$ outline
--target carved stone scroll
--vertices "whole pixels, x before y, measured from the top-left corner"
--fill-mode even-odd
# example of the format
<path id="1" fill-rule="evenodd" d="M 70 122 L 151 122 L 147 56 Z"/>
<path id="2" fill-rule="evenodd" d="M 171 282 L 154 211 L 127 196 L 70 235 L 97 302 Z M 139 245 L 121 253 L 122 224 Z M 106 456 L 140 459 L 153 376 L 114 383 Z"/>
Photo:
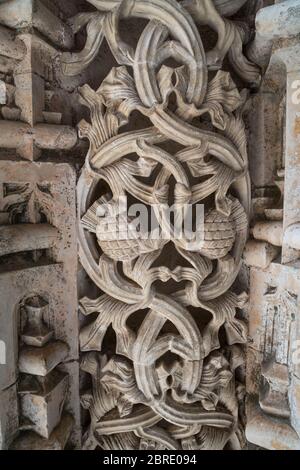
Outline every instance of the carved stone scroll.
<path id="1" fill-rule="evenodd" d="M 92 388 L 82 394 L 81 405 L 90 412 L 90 424 L 84 439 L 84 448 L 123 449 L 221 449 L 243 447 L 243 410 L 244 388 L 240 372 L 243 365 L 246 328 L 238 313 L 248 299 L 244 293 L 236 294 L 232 286 L 240 270 L 242 253 L 247 238 L 250 192 L 245 132 L 242 115 L 247 96 L 246 89 L 238 89 L 230 73 L 223 70 L 223 59 L 228 58 L 236 73 L 248 84 L 257 85 L 260 79 L 259 69 L 243 55 L 242 47 L 251 38 L 248 26 L 231 18 L 247 1 L 192 0 L 110 1 L 88 0 L 96 9 L 92 12 L 79 14 L 69 21 L 74 33 L 86 27 L 86 44 L 80 52 L 62 53 L 61 60 L 65 75 L 77 75 L 95 59 L 105 37 L 118 66 L 113 67 L 96 91 L 87 85 L 80 88 L 81 101 L 91 111 L 91 122 L 80 121 L 79 136 L 90 139 L 90 147 L 78 185 L 80 260 L 87 273 L 102 293 L 98 298 L 82 298 L 81 310 L 86 319 L 80 335 L 82 370 L 92 377 Z M 128 195 L 154 211 L 160 234 L 156 239 L 147 239 L 142 232 L 134 232 L 133 221 L 128 212 L 120 209 L 119 199 Z M 196 226 L 194 238 L 177 237 L 166 216 L 170 203 L 175 203 L 174 220 L 178 220 L 180 209 L 188 205 L 204 204 L 204 223 Z M 148 20 L 135 48 L 123 41 L 119 31 L 120 22 L 132 18 Z M 217 32 L 217 44 L 206 52 L 202 41 L 209 28 Z M 133 131 L 130 127 L 133 112 L 138 112 L 151 124 Z M 203 236 L 200 243 L 195 235 L 202 230 Z"/>

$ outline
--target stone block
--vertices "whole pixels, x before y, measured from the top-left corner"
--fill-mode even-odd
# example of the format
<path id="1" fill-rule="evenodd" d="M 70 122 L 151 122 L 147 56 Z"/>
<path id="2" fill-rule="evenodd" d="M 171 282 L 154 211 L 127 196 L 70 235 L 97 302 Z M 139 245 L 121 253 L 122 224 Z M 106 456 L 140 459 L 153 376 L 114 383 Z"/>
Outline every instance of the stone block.
<path id="1" fill-rule="evenodd" d="M 60 341 L 52 341 L 44 346 L 39 348 L 35 347 L 30 347 L 26 346 L 21 349 L 19 354 L 19 358 L 18 367 L 20 371 L 24 373 L 29 374 L 40 376 L 45 376 L 54 369 L 57 365 L 65 360 L 68 354 L 68 346 L 64 343 Z"/>
<path id="2" fill-rule="evenodd" d="M 51 124 L 61 124 L 62 118 L 62 114 L 57 112 L 48 112 L 44 111 L 43 113 L 43 117 L 45 122 Z"/>
<path id="3" fill-rule="evenodd" d="M 73 33 L 70 27 L 59 18 L 53 14 L 51 10 L 45 6 L 41 0 L 12 0 L 9 2 L 5 2 L 5 4 L 0 4 L 0 16 L 3 24 L 11 28 L 35 28 L 60 47 L 69 48 L 73 45 Z"/>
<path id="4" fill-rule="evenodd" d="M 247 117 L 249 129 L 251 145 L 249 147 L 249 163 L 251 179 L 252 183 L 257 187 L 264 187 L 273 184 L 276 168 L 276 160 L 281 153 L 282 149 L 281 135 L 278 131 L 280 115 L 279 111 L 280 107 L 280 95 L 274 91 L 272 92 L 264 91 L 262 86 L 258 93 L 254 94 L 250 101 L 251 107 Z"/>
<path id="5" fill-rule="evenodd" d="M 48 439 L 55 427 L 59 424 L 66 396 L 68 385 L 68 374 L 54 370 L 45 377 L 39 378 L 27 376 L 23 379 L 25 383 L 22 389 L 22 382 L 19 387 L 20 405 L 21 415 L 33 424 L 32 430 L 41 436 Z M 30 390 L 36 386 L 36 390 L 32 391 Z M 30 384 L 33 380 L 35 384 Z M 26 384 L 26 378 L 29 383 Z"/>
<path id="6" fill-rule="evenodd" d="M 289 247 L 300 251 L 300 223 L 292 225 L 286 229 L 284 236 L 284 243 L 289 246 Z"/>
<path id="7" fill-rule="evenodd" d="M 289 423 L 264 414 L 259 407 L 251 403 L 251 405 L 248 404 L 248 419 L 246 429 L 246 436 L 249 442 L 269 450 L 300 450 L 300 440 L 298 435 L 289 424 Z"/>
<path id="8" fill-rule="evenodd" d="M 74 421 L 72 429 L 69 439 L 69 444 L 72 448 L 76 449 L 80 449 L 81 447 L 82 430 L 81 427 L 81 412 L 79 398 L 79 391 L 81 387 L 79 380 L 79 365 L 77 361 L 73 361 L 65 363 L 58 366 L 59 371 L 63 372 L 68 374 L 68 386 L 64 408 L 64 411 L 68 413 L 73 417 Z"/>
<path id="9" fill-rule="evenodd" d="M 16 339 L 18 306 L 33 294 L 41 296 L 49 305 L 47 316 L 44 320 L 49 328 L 54 331 L 54 339 L 64 341 L 69 347 L 68 360 L 77 360 L 78 354 L 77 280 L 76 208 L 75 199 L 76 176 L 71 166 L 66 164 L 17 162 L 7 161 L 0 161 L 0 181 L 6 183 L 1 183 L 0 192 L 0 214 L 4 214 L 7 221 L 11 214 L 11 209 L 18 201 L 22 203 L 24 212 L 28 210 L 27 201 L 34 201 L 38 209 L 37 218 L 41 212 L 48 218 L 55 230 L 59 230 L 59 236 L 51 250 L 52 261 L 44 257 L 37 263 L 17 257 L 7 260 L 6 264 L 0 266 L 0 296 L 2 300 L 0 307 L 0 341 L 3 331 L 9 340 L 7 369 L 14 368 L 17 361 L 17 343 Z M 12 378 L 5 382 L 4 388 L 15 380 L 12 374 L 7 374 Z M 0 374 L 0 389 L 4 381 L 3 374 Z M 27 199 L 23 200 L 24 189 Z"/>
<path id="10" fill-rule="evenodd" d="M 13 450 L 63 450 L 67 444 L 74 424 L 74 421 L 72 416 L 68 414 L 64 414 L 58 426 L 54 430 L 48 439 L 43 438 L 34 432 L 32 431 L 25 431 L 21 433 L 18 437 L 13 443 L 10 449 Z"/>
<path id="11" fill-rule="evenodd" d="M 290 412 L 288 398 L 289 377 L 288 372 L 288 366 L 283 364 L 277 363 L 272 359 L 262 364 L 262 375 L 263 379 L 259 396 L 259 401 L 261 409 L 267 414 L 285 419 L 290 418 Z"/>
<path id="12" fill-rule="evenodd" d="M 287 1 L 276 2 L 276 4 L 262 9 L 258 12 L 256 22 L 256 28 L 261 35 L 265 38 L 286 38 L 298 34 L 300 30 L 299 25 L 300 19 L 299 4 L 298 0 L 291 0 Z"/>
<path id="13" fill-rule="evenodd" d="M 252 232 L 255 239 L 265 241 L 275 246 L 280 247 L 282 246 L 283 238 L 283 225 L 281 221 L 265 221 L 261 222 L 258 222 L 255 224 Z"/>
<path id="14" fill-rule="evenodd" d="M 0 256 L 8 255 L 10 254 L 30 251 L 48 249 L 55 245 L 59 237 L 59 233 L 57 229 L 49 224 L 22 224 L 22 231 L 19 225 L 0 225 Z"/>
<path id="15" fill-rule="evenodd" d="M 264 271 L 251 267 L 250 274 L 249 338 L 251 345 L 248 349 L 247 366 L 247 390 L 256 402 L 248 413 L 248 422 L 246 431 L 247 437 L 251 442 L 265 448 L 275 450 L 300 449 L 300 440 L 296 433 L 300 428 L 300 408 L 298 375 L 298 367 L 295 360 L 295 349 L 300 333 L 299 325 L 300 313 L 299 307 L 300 277 L 299 262 L 288 266 L 275 263 L 271 263 L 268 269 Z"/>
<path id="16" fill-rule="evenodd" d="M 1 352 L 0 361 L 0 391 L 5 389 L 15 383 L 17 378 L 17 373 L 16 369 L 18 345 L 17 334 L 17 322 L 15 313 L 12 308 L 8 313 L 6 309 L 5 297 L 1 297 L 2 289 L 6 287 L 2 283 L 3 278 L 0 273 L 0 296 L 2 299 L 0 307 L 0 354 Z"/>
<path id="17" fill-rule="evenodd" d="M 3 106 L 1 110 L 2 115 L 5 120 L 16 121 L 20 120 L 21 114 L 19 108 L 13 107 Z"/>
<path id="18" fill-rule="evenodd" d="M 21 60 L 25 53 L 25 48 L 23 43 L 17 39 L 15 39 L 15 33 L 11 29 L 4 27 L 1 23 L 0 28 L 0 46 L 1 56 L 6 59 L 16 59 Z M 1 13 L 0 17 L 1 19 Z"/>
<path id="19" fill-rule="evenodd" d="M 28 123 L 10 121 L 4 120 L 0 120 L 0 148 L 16 149 L 18 155 L 27 160 L 33 161 L 37 159 L 41 156 L 41 149 L 58 150 L 70 150 L 77 144 L 77 134 L 75 129 L 69 126 L 58 125 L 41 123 L 36 125 L 33 129 Z"/>
<path id="20" fill-rule="evenodd" d="M 246 382 L 246 388 L 249 395 L 256 396 L 258 397 L 262 378 L 261 375 L 261 367 L 263 356 L 263 354 L 250 346 L 249 345 L 247 349 Z"/>
<path id="21" fill-rule="evenodd" d="M 298 434 L 299 436 L 300 434 L 300 379 L 297 375 L 293 374 L 292 377 L 291 382 L 291 386 L 289 390 L 289 399 L 291 414 L 291 424 Z M 299 351 L 298 353 L 298 358 L 299 356 Z"/>
<path id="22" fill-rule="evenodd" d="M 17 267 L 8 265 L 6 267 L 6 272 L 0 272 L 0 296 L 2 300 L 0 307 L 0 339 L 5 338 L 7 359 L 5 365 L 0 365 L 0 389 L 5 388 L 15 382 L 16 378 L 16 366 L 18 359 L 18 343 L 17 332 L 19 305 L 31 294 L 41 293 L 48 302 L 49 306 L 48 316 L 46 319 L 50 329 L 53 330 L 55 338 L 64 342 L 68 347 L 69 352 L 66 357 L 69 360 L 78 358 L 77 331 L 77 317 L 75 321 L 76 308 L 75 306 L 76 300 L 72 296 L 72 286 L 68 285 L 65 278 L 63 266 L 60 264 L 33 266 L 27 264 L 23 267 L 20 263 Z"/>
<path id="23" fill-rule="evenodd" d="M 251 347 L 263 353 L 265 359 L 275 354 L 276 361 L 281 364 L 286 364 L 290 363 L 291 346 L 290 344 L 293 339 L 297 337 L 298 333 L 297 319 L 299 315 L 300 274 L 297 266 L 286 266 L 275 263 L 271 263 L 267 271 L 262 271 L 251 267 L 250 275 L 249 334 L 252 342 Z"/>
<path id="24" fill-rule="evenodd" d="M 45 106 L 44 89 L 44 80 L 34 73 L 21 73 L 15 75 L 15 86 L 16 84 L 15 100 L 16 106 L 21 109 L 21 120 L 32 126 L 39 122 L 43 122 L 43 111 Z"/>
<path id="25" fill-rule="evenodd" d="M 280 51 L 285 57 L 288 72 L 286 89 L 287 91 L 287 110 L 286 133 L 285 164 L 285 185 L 286 189 L 284 197 L 284 228 L 283 253 L 282 262 L 288 264 L 300 258 L 299 228 L 300 214 L 300 156 L 299 152 L 300 138 L 300 126 L 299 103 L 297 96 L 297 91 L 300 81 L 299 46 L 299 42 L 297 47 L 291 48 L 291 51 L 287 50 Z M 295 90 L 295 83 L 297 87 Z"/>

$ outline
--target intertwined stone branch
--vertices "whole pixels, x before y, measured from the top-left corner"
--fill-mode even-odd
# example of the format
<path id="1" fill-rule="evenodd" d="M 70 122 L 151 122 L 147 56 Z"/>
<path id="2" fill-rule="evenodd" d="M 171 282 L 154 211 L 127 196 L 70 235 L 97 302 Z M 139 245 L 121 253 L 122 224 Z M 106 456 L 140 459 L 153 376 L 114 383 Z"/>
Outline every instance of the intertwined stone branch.
<path id="1" fill-rule="evenodd" d="M 79 15 L 72 20 L 74 31 L 87 27 L 87 42 L 82 52 L 63 55 L 64 72 L 71 75 L 79 73 L 94 59 L 105 36 L 119 66 L 112 69 L 96 92 L 86 85 L 80 89 L 82 102 L 91 109 L 91 124 L 83 120 L 79 126 L 80 136 L 90 139 L 90 148 L 78 187 L 79 209 L 80 259 L 89 276 L 103 293 L 97 300 L 82 298 L 81 307 L 84 315 L 99 314 L 81 330 L 80 340 L 83 357 L 82 368 L 93 377 L 93 389 L 82 396 L 82 405 L 90 410 L 91 424 L 85 443 L 85 448 L 94 448 L 98 445 L 106 449 L 158 448 L 173 449 L 222 449 L 229 441 L 234 448 L 241 439 L 243 387 L 235 371 L 243 364 L 243 345 L 246 341 L 246 326 L 236 316 L 236 311 L 244 306 L 247 296 L 234 294 L 231 287 L 237 276 L 247 235 L 250 195 L 245 132 L 241 113 L 248 93 L 238 90 L 229 73 L 221 70 L 223 58 L 228 55 L 232 65 L 244 80 L 256 84 L 259 80 L 259 70 L 242 55 L 242 45 L 250 38 L 246 25 L 223 18 L 237 12 L 246 1 L 193 0 L 109 1 L 89 0 L 99 11 Z M 205 203 L 204 236 L 202 242 L 171 236 L 171 241 L 181 261 L 174 270 L 160 261 L 168 242 L 162 237 L 151 241 L 140 236 L 115 237 L 114 227 L 129 228 L 133 220 L 117 206 L 119 198 L 128 194 L 154 209 L 162 234 L 168 225 L 165 208 L 172 197 L 176 207 Z M 131 17 L 149 19 L 135 50 L 121 40 L 118 30 L 119 20 Z M 121 132 L 122 126 L 130 122 L 132 111 L 139 111 L 151 121 L 152 127 L 135 131 Z M 201 38 L 204 24 L 218 32 L 218 42 L 212 51 L 205 52 Z M 103 350 L 103 341 L 110 325 L 117 334 L 114 355 Z M 104 179 L 111 191 L 93 202 L 93 195 Z M 169 141 L 179 143 L 182 149 L 173 154 L 163 144 Z M 138 327 L 129 327 L 127 320 L 136 313 L 142 318 Z M 165 284 L 172 282 L 172 292 L 167 295 L 158 282 Z M 182 66 L 172 67 L 165 65 L 168 58 L 174 58 Z M 170 97 L 176 95 L 176 106 L 170 106 Z M 208 71 L 215 71 L 214 79 L 208 80 Z"/>

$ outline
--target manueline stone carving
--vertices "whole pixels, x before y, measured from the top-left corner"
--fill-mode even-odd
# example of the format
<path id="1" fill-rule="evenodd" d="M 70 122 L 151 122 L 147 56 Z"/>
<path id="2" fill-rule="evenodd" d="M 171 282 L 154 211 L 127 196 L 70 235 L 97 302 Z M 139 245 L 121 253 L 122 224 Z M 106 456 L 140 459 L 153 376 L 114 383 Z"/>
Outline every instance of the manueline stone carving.
<path id="1" fill-rule="evenodd" d="M 12 223 L 25 222 L 34 224 L 39 223 L 43 220 L 51 221 L 51 211 L 53 202 L 51 192 L 49 186 L 51 185 L 34 183 L 14 184 L 4 183 L 2 188 L 3 198 L 1 202 L 1 209 L 7 213 L 8 220 Z"/>
<path id="2" fill-rule="evenodd" d="M 247 25 L 224 18 L 238 11 L 246 1 L 193 0 L 110 1 L 88 0 L 98 11 L 80 14 L 69 21 L 75 33 L 86 26 L 87 38 L 84 49 L 78 53 L 64 53 L 61 58 L 65 75 L 77 75 L 95 58 L 105 36 L 118 67 L 113 67 L 96 92 L 85 84 L 80 90 L 82 103 L 91 109 L 91 123 L 80 121 L 78 134 L 89 139 L 90 147 L 78 186 L 80 259 L 85 270 L 103 294 L 97 299 L 82 298 L 80 307 L 84 315 L 98 314 L 81 329 L 82 369 L 92 376 L 92 389 L 82 395 L 82 406 L 90 411 L 91 423 L 85 437 L 84 448 L 127 449 L 223 449 L 226 445 L 237 448 L 243 444 L 243 386 L 236 371 L 244 364 L 243 345 L 247 342 L 245 325 L 236 313 L 247 302 L 247 295 L 233 293 L 232 286 L 240 269 L 242 254 L 247 237 L 250 202 L 250 192 L 245 131 L 242 116 L 247 90 L 239 91 L 230 74 L 221 69 L 225 55 L 241 78 L 254 86 L 260 81 L 259 70 L 242 53 L 243 44 L 251 38 Z M 176 237 L 166 217 L 170 200 L 175 203 L 175 221 L 184 205 L 201 203 L 205 205 L 203 239 Z M 145 239 L 142 234 L 130 237 L 133 220 L 118 204 L 119 198 L 129 195 L 154 210 L 161 234 L 157 239 Z M 119 20 L 132 17 L 149 19 L 135 50 L 121 39 L 118 27 Z M 134 110 L 149 118 L 151 127 L 123 132 L 122 127 L 129 123 Z M 218 32 L 216 47 L 206 53 L 202 43 L 202 25 Z M 169 241 L 179 261 L 175 268 L 161 260 Z M 115 332 L 116 344 L 114 352 L 103 350 L 103 343 L 110 328 Z M 94 195 L 105 183 L 110 189 L 100 197 Z M 169 141 L 179 144 L 176 152 L 167 151 Z M 129 320 L 138 315 L 140 321 L 133 327 Z M 166 65 L 167 59 L 173 59 L 177 66 Z M 120 236 L 127 227 L 130 235 Z M 168 230 L 171 235 L 168 240 L 163 236 Z M 163 288 L 172 285 L 171 293 Z"/>

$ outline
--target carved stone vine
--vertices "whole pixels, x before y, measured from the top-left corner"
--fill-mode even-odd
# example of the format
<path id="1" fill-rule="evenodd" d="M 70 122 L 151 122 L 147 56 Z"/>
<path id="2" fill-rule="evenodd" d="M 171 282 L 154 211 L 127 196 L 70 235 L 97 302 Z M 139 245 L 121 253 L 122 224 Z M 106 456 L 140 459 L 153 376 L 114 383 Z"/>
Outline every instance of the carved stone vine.
<path id="1" fill-rule="evenodd" d="M 242 113 L 247 97 L 246 90 L 239 91 L 229 72 L 222 70 L 223 59 L 227 56 L 234 71 L 248 84 L 257 84 L 260 78 L 259 71 L 242 53 L 243 45 L 251 39 L 247 24 L 228 19 L 245 4 L 247 0 L 186 0 L 179 2 L 172 0 L 111 0 L 87 0 L 98 10 L 77 15 L 70 23 L 75 33 L 86 26 L 87 38 L 84 49 L 78 53 L 62 54 L 63 72 L 72 76 L 80 73 L 96 56 L 105 37 L 117 62 L 96 92 L 85 84 L 80 90 L 82 102 L 91 110 L 91 123 L 80 121 L 79 136 L 89 138 L 90 147 L 78 186 L 80 260 L 87 273 L 103 294 L 98 299 L 82 298 L 80 307 L 84 315 L 98 314 L 81 329 L 82 369 L 92 376 L 92 389 L 82 395 L 82 406 L 90 411 L 91 423 L 85 438 L 84 448 L 125 449 L 223 449 L 227 444 L 236 449 L 242 445 L 243 411 L 243 386 L 236 371 L 244 362 L 243 346 L 246 342 L 246 326 L 236 313 L 247 301 L 247 294 L 235 294 L 232 286 L 240 270 L 242 254 L 247 237 L 250 195 L 246 142 Z M 164 210 L 172 197 L 176 205 L 205 203 L 203 243 L 172 236 L 171 241 L 180 261 L 174 270 L 161 262 L 161 255 L 167 248 L 165 239 L 148 240 L 141 236 L 117 238 L 106 227 L 130 227 L 131 219 L 117 208 L 119 198 L 128 194 L 154 210 L 163 235 L 167 223 Z M 133 17 L 149 20 L 134 51 L 120 36 L 118 26 L 120 20 Z M 132 111 L 138 111 L 152 122 L 148 128 L 123 132 L 122 127 L 129 123 Z M 206 53 L 201 38 L 207 26 L 217 32 L 218 39 L 215 47 Z M 117 336 L 114 354 L 103 350 L 103 342 L 111 326 Z M 94 195 L 104 182 L 109 186 L 109 191 L 99 198 Z M 179 144 L 176 154 L 166 151 L 169 140 Z M 141 320 L 138 327 L 129 326 L 130 317 L 137 314 Z M 162 286 L 172 282 L 172 293 L 166 293 Z M 167 59 L 174 59 L 180 66 L 166 66 Z M 172 178 L 175 182 L 173 195 L 171 190 Z M 176 96 L 176 106 L 170 101 Z"/>

